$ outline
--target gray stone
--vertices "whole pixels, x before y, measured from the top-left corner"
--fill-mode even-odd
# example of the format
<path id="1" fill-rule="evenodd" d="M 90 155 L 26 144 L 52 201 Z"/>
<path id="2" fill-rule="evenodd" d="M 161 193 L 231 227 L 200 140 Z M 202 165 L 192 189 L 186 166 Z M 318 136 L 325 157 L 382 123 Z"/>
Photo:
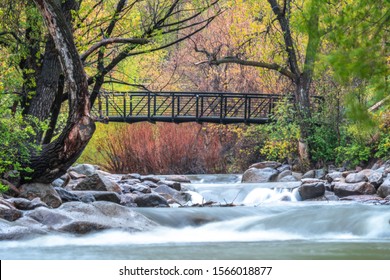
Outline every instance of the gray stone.
<path id="1" fill-rule="evenodd" d="M 368 195 L 377 193 L 375 187 L 371 184 L 367 182 L 351 183 L 343 183 L 339 182 L 341 183 L 335 183 L 334 187 L 334 191 L 337 196 L 342 197 L 353 195 Z"/>
<path id="2" fill-rule="evenodd" d="M 299 181 L 298 179 L 291 175 L 287 176 L 286 176 L 280 179 L 278 179 L 278 182 L 294 182 Z"/>
<path id="3" fill-rule="evenodd" d="M 315 198 L 304 200 L 307 201 L 338 201 L 340 200 L 338 196 L 336 196 L 333 192 L 329 191 L 325 191 L 325 194 L 321 196 Z"/>
<path id="4" fill-rule="evenodd" d="M 377 203 L 382 200 L 384 199 L 377 195 L 354 195 L 350 196 L 343 197 L 339 200 L 348 201 L 353 201 L 365 203 Z"/>
<path id="5" fill-rule="evenodd" d="M 93 196 L 94 200 L 97 201 L 106 201 L 115 203 L 120 204 L 121 200 L 121 196 L 114 192 L 102 191 L 74 191 L 73 194 L 74 194 L 80 198 L 80 200 L 83 200 L 83 198 Z M 93 201 L 88 201 L 91 202 L 95 202 Z"/>
<path id="6" fill-rule="evenodd" d="M 126 180 L 122 180 L 117 183 L 120 184 L 134 185 L 138 183 L 141 183 L 141 180 L 137 179 L 124 179 Z"/>
<path id="7" fill-rule="evenodd" d="M 387 177 L 384 181 L 380 186 L 378 189 L 377 193 L 380 197 L 384 198 L 390 195 L 390 177 Z"/>
<path id="8" fill-rule="evenodd" d="M 0 219 L 3 219 L 9 221 L 14 221 L 22 217 L 22 212 L 14 207 L 14 205 L 7 201 L 2 198 L 0 198 Z"/>
<path id="9" fill-rule="evenodd" d="M 74 171 L 68 171 L 68 173 L 71 179 L 77 179 L 75 180 L 80 179 L 88 177 L 87 176 L 83 174 L 80 174 Z"/>
<path id="10" fill-rule="evenodd" d="M 137 180 L 141 180 L 141 175 L 137 173 L 130 173 L 132 174 L 127 174 L 123 176 L 122 175 L 121 181 L 136 179 Z"/>
<path id="11" fill-rule="evenodd" d="M 358 173 L 361 174 L 362 174 L 367 177 L 368 181 L 369 182 L 376 188 L 378 188 L 383 182 L 383 174 L 379 172 L 369 169 L 365 169 Z"/>
<path id="12" fill-rule="evenodd" d="M 342 172 L 331 172 L 333 173 L 328 173 L 325 177 L 326 180 L 330 183 L 334 181 L 335 179 L 344 178 L 342 174 Z"/>
<path id="13" fill-rule="evenodd" d="M 79 201 L 80 201 L 80 198 L 78 196 L 71 192 L 66 190 L 66 189 L 60 187 L 56 187 L 53 189 L 55 189 L 61 198 L 62 202 Z"/>
<path id="14" fill-rule="evenodd" d="M 60 178 L 59 178 L 55 180 L 51 183 L 54 188 L 58 187 L 62 187 L 64 183 L 64 180 Z"/>
<path id="15" fill-rule="evenodd" d="M 292 176 L 292 171 L 290 170 L 285 170 L 281 172 L 280 172 L 277 178 L 277 181 L 279 181 L 283 178 L 287 176 Z"/>
<path id="16" fill-rule="evenodd" d="M 27 214 L 27 216 L 44 225 L 49 227 L 53 230 L 63 232 L 67 232 L 81 234 L 107 229 L 121 229 L 129 231 L 137 231 L 148 230 L 154 228 L 156 224 L 142 215 L 135 212 L 126 207 L 121 206 L 110 202 L 97 201 L 90 204 L 87 204 L 79 202 L 71 202 L 63 204 L 59 209 L 52 209 L 38 208 Z"/>
<path id="17" fill-rule="evenodd" d="M 84 192 L 84 193 L 79 196 L 81 202 L 86 203 L 92 203 L 96 201 L 95 197 L 94 196 L 94 195 L 87 191 Z M 80 190 L 79 192 L 81 192 Z"/>
<path id="18" fill-rule="evenodd" d="M 16 240 L 26 238 L 31 238 L 39 234 L 43 234 L 47 233 L 43 226 L 30 218 L 22 217 L 17 220 L 12 222 L 0 219 L 0 240 Z"/>
<path id="19" fill-rule="evenodd" d="M 183 175 L 167 175 L 166 177 L 165 175 L 165 180 L 177 182 L 182 183 L 191 183 L 191 181 L 187 176 Z"/>
<path id="20" fill-rule="evenodd" d="M 162 185 L 166 185 L 173 189 L 178 190 L 176 191 L 181 191 L 181 183 L 179 182 L 163 180 L 163 181 L 158 182 L 158 186 Z"/>
<path id="21" fill-rule="evenodd" d="M 292 172 L 292 174 L 298 181 L 302 179 L 303 174 L 298 172 Z"/>
<path id="22" fill-rule="evenodd" d="M 70 168 L 69 168 L 68 172 L 73 171 L 79 174 L 84 174 L 82 175 L 90 176 L 96 174 L 97 170 L 101 170 L 99 169 L 101 168 L 95 165 L 87 164 L 78 164 L 74 166 Z"/>
<path id="23" fill-rule="evenodd" d="M 131 192 L 135 192 L 135 191 L 146 194 L 147 193 L 151 193 L 151 188 L 142 184 L 135 184 L 137 185 L 129 186 L 130 193 Z"/>
<path id="24" fill-rule="evenodd" d="M 352 183 L 367 182 L 368 180 L 366 176 L 362 173 L 358 172 L 360 173 L 352 173 L 348 175 L 347 176 L 345 180 L 346 183 Z"/>
<path id="25" fill-rule="evenodd" d="M 141 176 L 141 181 L 150 181 L 156 183 L 160 181 L 160 178 L 154 175 L 147 175 L 145 176 Z"/>
<path id="26" fill-rule="evenodd" d="M 160 195 L 156 194 L 157 193 L 153 193 L 151 194 L 147 194 L 141 195 L 135 198 L 135 202 L 138 206 L 139 207 L 169 207 L 169 204 L 165 198 Z"/>
<path id="27" fill-rule="evenodd" d="M 298 191 L 300 195 L 303 200 L 310 199 L 321 196 L 325 194 L 325 186 L 323 182 L 318 182 L 314 183 L 306 183 L 302 185 L 298 188 Z"/>
<path id="28" fill-rule="evenodd" d="M 120 204 L 127 207 L 137 207 L 137 205 L 134 200 L 136 196 L 135 195 L 127 194 L 123 194 L 125 195 L 121 195 L 121 200 Z"/>
<path id="29" fill-rule="evenodd" d="M 251 168 L 247 170 L 246 170 L 242 177 L 242 183 L 257 183 L 270 182 L 274 182 L 277 178 L 278 174 L 277 170 L 268 167 L 263 169 Z"/>
<path id="30" fill-rule="evenodd" d="M 319 169 L 315 170 L 315 178 L 324 179 L 325 179 L 326 173 L 327 172 L 323 169 Z"/>
<path id="31" fill-rule="evenodd" d="M 39 207 L 48 207 L 46 203 L 42 202 L 40 198 L 35 198 L 32 200 L 31 201 L 27 199 L 23 198 L 12 198 L 7 200 L 14 205 L 17 209 L 22 210 L 32 210 Z"/>
<path id="32" fill-rule="evenodd" d="M 20 193 L 19 197 L 24 198 L 31 200 L 32 200 L 37 197 L 38 197 L 51 208 L 55 208 L 59 207 L 62 203 L 62 201 L 59 195 L 54 188 L 49 184 L 35 183 L 31 183 L 29 184 L 25 184 L 20 187 Z"/>
<path id="33" fill-rule="evenodd" d="M 74 187 L 73 190 L 82 191 L 92 190 L 93 191 L 107 191 L 112 192 L 121 193 L 121 190 L 119 186 L 115 183 L 99 173 L 96 173 L 86 178 L 81 182 Z"/>
<path id="34" fill-rule="evenodd" d="M 312 170 L 308 171 L 305 173 L 304 174 L 302 177 L 302 179 L 311 178 L 316 178 L 316 174 L 315 170 Z"/>
<path id="35" fill-rule="evenodd" d="M 265 162 L 261 162 L 253 164 L 249 167 L 249 169 L 253 168 L 262 169 L 267 168 L 271 168 L 275 169 L 281 166 L 282 164 L 278 162 L 272 161 L 263 161 Z"/>
<path id="36" fill-rule="evenodd" d="M 159 185 L 154 182 L 147 180 L 146 180 L 142 182 L 142 184 L 147 186 L 151 188 L 157 188 L 158 186 Z"/>
<path id="37" fill-rule="evenodd" d="M 291 166 L 289 164 L 285 164 L 277 168 L 277 171 L 280 173 L 287 170 L 291 170 Z"/>

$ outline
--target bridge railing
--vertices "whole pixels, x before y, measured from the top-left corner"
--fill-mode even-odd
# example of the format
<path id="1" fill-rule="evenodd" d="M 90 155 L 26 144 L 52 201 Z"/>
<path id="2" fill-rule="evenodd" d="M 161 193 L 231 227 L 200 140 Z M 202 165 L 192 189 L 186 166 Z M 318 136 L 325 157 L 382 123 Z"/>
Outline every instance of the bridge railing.
<path id="1" fill-rule="evenodd" d="M 269 121 L 276 105 L 279 102 L 284 98 L 288 98 L 293 102 L 293 98 L 280 95 L 260 94 L 217 93 L 185 92 L 161 92 L 157 93 L 145 92 L 101 92 L 98 101 L 92 110 L 101 117 L 107 118 L 111 121 L 124 122 L 134 122 L 147 121 L 154 122 L 158 121 L 169 122 L 201 122 L 228 123 L 265 123 Z"/>

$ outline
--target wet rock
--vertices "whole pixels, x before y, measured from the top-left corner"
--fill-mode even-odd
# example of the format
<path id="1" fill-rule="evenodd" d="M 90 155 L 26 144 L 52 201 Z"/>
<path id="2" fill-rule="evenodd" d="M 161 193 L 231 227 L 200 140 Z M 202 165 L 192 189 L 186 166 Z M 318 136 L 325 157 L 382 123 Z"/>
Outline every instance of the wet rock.
<path id="1" fill-rule="evenodd" d="M 179 203 L 177 204 L 183 205 L 188 202 L 191 198 L 191 196 L 184 192 L 181 192 L 174 189 L 166 185 L 161 185 L 153 191 L 163 196 L 166 200 L 172 199 L 174 203 Z"/>
<path id="2" fill-rule="evenodd" d="M 299 181 L 297 178 L 291 175 L 287 175 L 289 176 L 286 176 L 280 179 L 278 179 L 278 182 L 294 182 Z"/>
<path id="3" fill-rule="evenodd" d="M 380 186 L 378 189 L 377 193 L 380 197 L 384 198 L 390 195 L 390 177 L 387 177 L 384 181 Z"/>
<path id="4" fill-rule="evenodd" d="M 31 183 L 29 184 L 25 184 L 20 187 L 20 193 L 19 197 L 28 199 L 29 200 L 33 200 L 33 199 L 38 197 L 51 208 L 55 208 L 59 207 L 62 203 L 62 201 L 59 195 L 54 188 L 49 184 L 35 183 Z"/>
<path id="5" fill-rule="evenodd" d="M 132 192 L 136 192 L 134 191 L 146 194 L 147 193 L 151 193 L 151 188 L 142 184 L 138 184 L 130 186 L 129 187 L 129 191 Z"/>
<path id="6" fill-rule="evenodd" d="M 279 181 L 283 178 L 287 176 L 292 176 L 292 171 L 290 170 L 285 170 L 281 172 L 280 172 L 277 178 L 277 181 Z"/>
<path id="7" fill-rule="evenodd" d="M 141 180 L 142 182 L 146 181 L 150 181 L 156 183 L 160 181 L 160 178 L 154 175 L 148 175 L 144 176 L 141 176 Z"/>
<path id="8" fill-rule="evenodd" d="M 341 183 L 336 183 L 334 186 L 334 191 L 337 196 L 342 197 L 353 195 L 368 195 L 377 193 L 375 187 L 371 184 L 367 182 L 353 183 L 343 183 L 339 182 Z"/>
<path id="9" fill-rule="evenodd" d="M 136 179 L 137 180 L 141 180 L 141 175 L 137 173 L 130 173 L 132 174 L 127 174 L 123 176 L 122 175 L 121 181 Z"/>
<path id="10" fill-rule="evenodd" d="M 356 173 L 355 171 L 347 170 L 348 171 L 344 171 L 343 170 L 342 175 L 345 179 L 348 175 Z"/>
<path id="11" fill-rule="evenodd" d="M 46 203 L 42 202 L 40 198 L 35 198 L 32 200 L 31 201 L 27 199 L 23 198 L 12 198 L 7 200 L 14 205 L 17 209 L 22 210 L 32 210 L 39 207 L 48 207 L 48 205 Z"/>
<path id="12" fill-rule="evenodd" d="M 169 204 L 165 198 L 155 193 L 150 193 L 152 194 L 147 194 L 141 195 L 135 198 L 134 202 L 139 206 L 137 207 L 169 207 Z"/>
<path id="13" fill-rule="evenodd" d="M 323 182 L 316 182 L 312 183 L 305 183 L 301 185 L 298 189 L 298 191 L 300 195 L 303 200 L 310 199 L 321 196 L 325 194 L 325 186 Z"/>
<path id="14" fill-rule="evenodd" d="M 59 178 L 55 180 L 51 183 L 54 188 L 58 188 L 63 186 L 65 181 L 63 179 Z"/>
<path id="15" fill-rule="evenodd" d="M 261 169 L 255 168 L 251 168 L 247 170 L 246 170 L 242 177 L 242 183 L 256 183 L 269 182 L 273 182 L 277 179 L 278 173 L 276 169 L 266 167 L 266 168 Z"/>
<path id="16" fill-rule="evenodd" d="M 165 180 L 177 182 L 182 183 L 191 183 L 191 181 L 187 176 L 183 175 L 167 175 L 166 177 L 165 175 Z"/>
<path id="17" fill-rule="evenodd" d="M 351 196 L 342 197 L 340 200 L 347 201 L 353 201 L 365 203 L 379 203 L 384 199 L 377 195 L 353 195 Z"/>
<path id="18" fill-rule="evenodd" d="M 311 178 L 315 178 L 316 175 L 315 170 L 312 170 L 308 171 L 305 173 L 304 174 L 302 177 L 302 179 Z"/>
<path id="19" fill-rule="evenodd" d="M 347 183 L 352 183 L 367 182 L 368 180 L 366 176 L 362 173 L 361 172 L 357 173 L 353 173 L 346 176 L 345 181 Z"/>
<path id="20" fill-rule="evenodd" d="M 92 203 L 96 201 L 95 197 L 94 196 L 94 195 L 89 192 L 85 192 L 79 196 L 81 202 L 86 203 Z"/>
<path id="21" fill-rule="evenodd" d="M 277 171 L 280 173 L 287 170 L 291 170 L 291 166 L 289 164 L 285 164 L 277 168 Z"/>
<path id="22" fill-rule="evenodd" d="M 366 169 L 359 172 L 360 175 L 360 173 L 367 177 L 368 182 L 369 182 L 376 188 L 378 188 L 383 182 L 383 174 L 379 172 L 370 169 Z"/>
<path id="23" fill-rule="evenodd" d="M 114 203 L 98 201 L 90 204 L 87 204 L 79 202 L 71 202 L 63 204 L 60 208 L 54 209 L 39 208 L 27 214 L 31 218 L 40 223 L 56 231 L 82 234 L 105 229 L 123 229 L 129 231 L 139 231 L 153 228 L 156 224 L 145 217 L 127 208 Z"/>
<path id="24" fill-rule="evenodd" d="M 71 192 L 66 190 L 66 189 L 60 187 L 56 187 L 54 188 L 59 195 L 63 203 L 65 202 L 76 201 L 80 201 L 80 198 L 78 196 Z"/>
<path id="25" fill-rule="evenodd" d="M 121 190 L 119 186 L 114 182 L 110 180 L 101 174 L 100 173 L 96 173 L 86 178 L 81 182 L 74 187 L 73 190 L 82 191 L 107 191 L 112 192 L 121 193 Z"/>
<path id="26" fill-rule="evenodd" d="M 68 173 L 71 179 L 82 179 L 87 177 L 86 175 L 77 173 L 78 172 L 73 171 L 69 171 Z"/>
<path id="27" fill-rule="evenodd" d="M 136 179 L 124 179 L 126 180 L 122 180 L 117 183 L 121 184 L 134 185 L 142 182 L 140 181 L 142 180 Z"/>
<path id="28" fill-rule="evenodd" d="M 79 164 L 77 165 L 72 167 L 68 169 L 69 172 L 73 171 L 79 174 L 82 174 L 87 176 L 91 176 L 95 174 L 99 169 L 100 171 L 100 167 L 95 165 L 87 164 Z"/>
<path id="29" fill-rule="evenodd" d="M 308 201 L 338 201 L 340 200 L 338 196 L 336 196 L 333 192 L 329 191 L 325 191 L 325 194 L 321 196 L 314 198 L 305 200 Z"/>
<path id="30" fill-rule="evenodd" d="M 328 173 L 325 177 L 326 180 L 330 183 L 334 181 L 335 179 L 344 178 L 342 174 L 342 172 L 331 172 L 333 173 Z"/>
<path id="31" fill-rule="evenodd" d="M 13 204 L 7 201 L 2 198 L 0 198 L 0 219 L 3 219 L 9 221 L 14 221 L 22 217 L 22 215 L 23 215 L 21 211 L 15 208 Z"/>
<path id="32" fill-rule="evenodd" d="M 147 186 L 151 188 L 157 188 L 158 186 L 159 185 L 154 182 L 146 180 L 147 181 L 143 181 L 142 184 Z"/>
<path id="33" fill-rule="evenodd" d="M 12 197 L 16 197 L 19 196 L 20 192 L 16 187 L 15 185 L 10 182 L 6 180 L 0 179 L 0 183 L 3 185 L 8 187 L 8 189 L 4 194 Z"/>
<path id="34" fill-rule="evenodd" d="M 316 169 L 315 172 L 315 178 L 321 179 L 325 179 L 326 173 L 325 169 Z"/>
<path id="35" fill-rule="evenodd" d="M 29 218 L 22 217 L 15 221 L 11 222 L 4 220 L 0 220 L 0 240 L 16 240 L 26 238 L 31 238 L 39 234 L 44 234 L 48 231 L 39 223 Z"/>
<path id="36" fill-rule="evenodd" d="M 121 195 L 121 200 L 120 205 L 122 205 L 128 207 L 137 207 L 137 205 L 134 200 L 136 196 L 135 195 L 127 194 L 123 194 L 125 195 Z"/>
<path id="37" fill-rule="evenodd" d="M 181 183 L 172 181 L 163 180 L 163 181 L 158 182 L 158 186 L 162 185 L 166 185 L 173 189 L 178 190 L 176 191 L 181 191 Z"/>
<path id="38" fill-rule="evenodd" d="M 303 174 L 298 172 L 292 172 L 292 176 L 294 176 L 298 181 L 302 179 Z"/>
<path id="39" fill-rule="evenodd" d="M 272 161 L 263 161 L 265 162 L 261 162 L 253 164 L 249 167 L 249 169 L 254 168 L 260 169 L 269 168 L 275 169 L 281 166 L 282 164 L 278 162 Z"/>
<path id="40" fill-rule="evenodd" d="M 73 194 L 74 194 L 82 200 L 91 196 L 93 196 L 94 200 L 97 201 L 106 201 L 114 203 L 120 204 L 121 200 L 121 196 L 114 192 L 102 191 L 74 191 Z M 87 203 L 93 202 L 95 201 L 90 201 Z"/>

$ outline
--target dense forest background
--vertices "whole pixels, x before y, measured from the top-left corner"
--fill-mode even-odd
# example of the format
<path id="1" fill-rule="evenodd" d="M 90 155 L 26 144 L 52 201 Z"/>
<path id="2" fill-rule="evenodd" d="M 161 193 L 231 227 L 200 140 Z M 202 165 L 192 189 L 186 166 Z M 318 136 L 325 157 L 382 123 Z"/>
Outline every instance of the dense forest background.
<path id="1" fill-rule="evenodd" d="M 87 107 L 81 100 L 86 96 L 90 105 L 95 102 L 99 91 L 198 91 L 288 94 L 297 98 L 297 106 L 281 101 L 272 123 L 265 125 L 239 125 L 143 123 L 133 124 L 98 124 L 67 158 L 69 165 L 76 161 L 97 164 L 112 172 L 167 173 L 214 173 L 241 172 L 254 162 L 262 160 L 273 160 L 290 163 L 298 169 L 313 167 L 325 167 L 331 164 L 349 166 L 366 165 L 377 159 L 388 159 L 390 155 L 390 115 L 388 111 L 390 62 L 389 41 L 390 3 L 386 0 L 325 1 L 319 0 L 239 0 L 191 1 L 181 0 L 33 1 L 3 1 L 0 5 L 0 56 L 0 173 L 4 176 L 12 170 L 23 177 L 41 180 L 50 166 L 41 167 L 37 162 L 48 161 L 43 156 L 50 146 L 56 151 L 68 140 L 79 113 Z M 63 20 L 64 38 L 70 54 L 68 59 L 76 63 L 66 66 L 67 54 L 59 52 L 58 33 L 41 11 L 50 11 L 53 7 L 52 18 Z M 309 100 L 312 95 L 323 96 L 322 110 L 314 110 Z M 71 76 L 79 70 L 85 73 L 89 96 L 80 94 L 83 83 L 83 75 Z M 65 170 L 65 160 L 52 160 L 57 169 Z M 53 179 L 62 172 L 51 172 Z M 68 72 L 70 65 L 74 72 Z"/>

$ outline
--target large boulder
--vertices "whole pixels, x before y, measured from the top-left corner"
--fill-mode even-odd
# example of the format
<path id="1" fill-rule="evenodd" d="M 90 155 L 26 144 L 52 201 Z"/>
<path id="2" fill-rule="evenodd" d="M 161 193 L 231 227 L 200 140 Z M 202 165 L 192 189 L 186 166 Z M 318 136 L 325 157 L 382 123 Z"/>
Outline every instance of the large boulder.
<path id="1" fill-rule="evenodd" d="M 42 202 L 40 198 L 39 197 L 35 198 L 32 200 L 31 201 L 27 199 L 18 197 L 20 198 L 11 198 L 6 201 L 8 201 L 14 205 L 17 209 L 22 210 L 32 210 L 39 207 L 48 207 L 46 203 Z"/>
<path id="2" fill-rule="evenodd" d="M 120 195 L 114 192 L 102 191 L 74 191 L 71 193 L 75 195 L 82 201 L 84 201 L 86 197 L 87 198 L 91 197 L 92 195 L 93 199 L 91 200 L 86 201 L 88 202 L 101 201 L 106 201 L 114 203 L 120 204 L 121 200 L 121 199 Z"/>
<path id="3" fill-rule="evenodd" d="M 168 202 L 165 198 L 160 195 L 156 193 L 152 193 L 150 194 L 146 194 L 137 196 L 134 200 L 138 207 L 169 207 L 169 203 Z"/>
<path id="4" fill-rule="evenodd" d="M 28 199 L 29 200 L 33 200 L 33 199 L 38 197 L 51 208 L 55 208 L 59 207 L 62 203 L 62 201 L 60 197 L 56 191 L 51 185 L 52 184 L 32 183 L 28 183 L 30 184 L 25 184 L 20 187 L 20 190 L 19 188 L 20 193 L 19 197 Z"/>
<path id="5" fill-rule="evenodd" d="M 369 182 L 376 188 L 378 188 L 383 182 L 384 181 L 383 174 L 374 170 L 368 169 L 366 169 L 359 172 L 359 174 L 361 174 L 367 177 L 368 182 Z"/>
<path id="6" fill-rule="evenodd" d="M 15 208 L 13 204 L 7 201 L 2 198 L 0 198 L 0 219 L 3 219 L 9 221 L 14 221 L 22 217 L 22 212 Z"/>
<path id="7" fill-rule="evenodd" d="M 262 162 L 259 162 L 251 165 L 249 168 L 256 168 L 258 169 L 271 168 L 275 169 L 281 166 L 282 164 L 278 162 L 272 161 L 266 161 Z"/>
<path id="8" fill-rule="evenodd" d="M 371 184 L 367 182 L 362 182 L 356 183 L 350 184 L 352 183 L 348 183 L 338 182 L 340 183 L 335 183 L 334 187 L 334 191 L 337 196 L 342 197 L 354 195 L 369 195 L 377 193 L 375 187 Z"/>
<path id="9" fill-rule="evenodd" d="M 48 227 L 56 231 L 82 234 L 105 229 L 123 229 L 129 231 L 141 231 L 151 229 L 157 225 L 150 220 L 126 207 L 124 207 L 114 203 L 98 201 L 90 204 L 87 204 L 79 202 L 71 202 L 63 204 L 59 209 L 53 209 L 39 208 L 25 215 Z"/>
<path id="10" fill-rule="evenodd" d="M 298 191 L 300 195 L 303 200 L 315 198 L 321 196 L 323 196 L 325 193 L 325 186 L 324 182 L 313 182 L 311 183 L 305 183 L 301 185 L 298 189 Z"/>
<path id="11" fill-rule="evenodd" d="M 39 234 L 44 234 L 48 232 L 47 228 L 41 224 L 30 218 L 26 217 L 22 217 L 17 220 L 12 222 L 0 219 L 0 240 L 15 240 L 25 238 L 31 238 Z"/>
<path id="12" fill-rule="evenodd" d="M 69 172 L 73 172 L 84 175 L 89 176 L 96 174 L 97 171 L 101 169 L 98 166 L 89 164 L 78 164 L 68 169 Z"/>
<path id="13" fill-rule="evenodd" d="M 329 183 L 330 183 L 336 180 L 337 179 L 339 179 L 344 178 L 342 174 L 342 172 L 340 172 L 334 171 L 336 172 L 328 173 L 325 178 Z"/>
<path id="14" fill-rule="evenodd" d="M 98 172 L 86 178 L 78 184 L 72 188 L 74 189 L 72 190 L 83 191 L 108 191 L 112 192 L 121 193 L 121 189 L 117 184 Z"/>
<path id="15" fill-rule="evenodd" d="M 380 197 L 385 198 L 390 195 L 390 178 L 389 175 L 383 183 L 382 183 L 378 189 L 377 193 Z"/>
<path id="16" fill-rule="evenodd" d="M 352 173 L 346 176 L 345 181 L 347 183 L 355 183 L 364 182 L 368 181 L 367 176 L 364 174 L 360 172 L 358 173 Z"/>
<path id="17" fill-rule="evenodd" d="M 277 178 L 277 181 L 279 181 L 283 178 L 288 176 L 292 176 L 292 171 L 290 170 L 285 170 L 281 172 L 280 172 Z"/>
<path id="18" fill-rule="evenodd" d="M 80 201 L 80 198 L 78 196 L 71 192 L 63 188 L 59 187 L 55 187 L 54 189 L 55 189 L 61 198 L 63 202 L 78 201 Z"/>
<path id="19" fill-rule="evenodd" d="M 255 168 L 251 168 L 245 171 L 245 172 L 242 177 L 242 183 L 256 183 L 273 182 L 277 179 L 278 173 L 278 171 L 272 168 L 267 167 L 262 169 Z"/>

